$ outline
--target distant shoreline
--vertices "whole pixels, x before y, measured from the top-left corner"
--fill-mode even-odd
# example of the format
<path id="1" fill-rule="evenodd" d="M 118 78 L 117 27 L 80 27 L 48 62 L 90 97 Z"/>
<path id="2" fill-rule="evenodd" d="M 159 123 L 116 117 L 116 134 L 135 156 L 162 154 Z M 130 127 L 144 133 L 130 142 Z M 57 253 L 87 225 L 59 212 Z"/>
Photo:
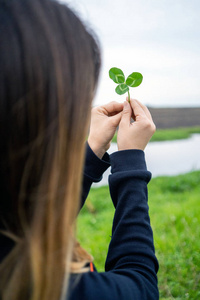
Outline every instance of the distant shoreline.
<path id="1" fill-rule="evenodd" d="M 189 107 L 163 108 L 159 108 L 149 107 L 149 109 L 152 115 L 154 121 L 156 125 L 157 129 L 177 128 L 184 127 L 189 127 L 200 126 L 200 107 Z"/>

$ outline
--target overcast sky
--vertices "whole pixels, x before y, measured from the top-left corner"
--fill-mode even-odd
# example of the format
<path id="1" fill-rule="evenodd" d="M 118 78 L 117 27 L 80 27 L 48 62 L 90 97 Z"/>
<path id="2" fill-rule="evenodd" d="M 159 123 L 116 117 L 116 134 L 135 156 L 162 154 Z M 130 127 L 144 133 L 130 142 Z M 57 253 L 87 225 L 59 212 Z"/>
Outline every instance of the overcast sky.
<path id="1" fill-rule="evenodd" d="M 100 80 L 97 94 L 94 101 L 95 106 L 114 100 L 121 102 L 125 100 L 125 96 L 118 96 L 115 92 L 116 84 L 109 79 L 108 72 L 111 67 L 117 67 L 122 69 L 126 76 L 135 71 L 143 73 L 144 79 L 140 87 L 130 89 L 131 96 L 143 102 L 147 105 L 156 107 L 185 106 L 200 106 L 200 0 L 194 0 L 106 0 L 61 0 L 67 3 L 78 12 L 79 16 L 93 28 L 99 37 L 102 49 L 102 54 L 103 62 Z"/>

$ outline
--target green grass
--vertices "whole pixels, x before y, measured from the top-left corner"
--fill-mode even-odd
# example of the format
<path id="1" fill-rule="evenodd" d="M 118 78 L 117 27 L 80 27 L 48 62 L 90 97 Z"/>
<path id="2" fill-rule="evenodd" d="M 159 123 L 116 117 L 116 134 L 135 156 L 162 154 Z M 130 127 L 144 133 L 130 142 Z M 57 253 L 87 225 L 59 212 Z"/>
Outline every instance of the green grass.
<path id="1" fill-rule="evenodd" d="M 188 299 L 195 300 L 200 299 L 200 196 L 200 170 L 187 174 L 174 177 L 161 177 L 152 179 L 149 185 L 149 200 L 151 223 L 153 227 L 156 253 L 160 266 L 158 275 L 160 295 L 160 300 L 178 299 Z M 114 209 L 110 199 L 109 190 L 107 186 L 98 188 L 91 189 L 85 206 L 81 212 L 78 221 L 78 237 L 83 246 L 94 256 L 96 265 L 99 271 L 104 271 L 104 264 L 110 239 L 112 222 Z"/>
<path id="2" fill-rule="evenodd" d="M 189 137 L 190 137 L 191 134 L 196 133 L 200 133 L 200 127 L 189 127 L 187 128 L 182 128 L 164 129 L 157 129 L 157 130 L 151 139 L 151 142 L 156 141 L 174 140 L 181 139 L 185 139 Z M 117 141 L 117 134 L 115 134 L 112 141 L 116 143 Z"/>

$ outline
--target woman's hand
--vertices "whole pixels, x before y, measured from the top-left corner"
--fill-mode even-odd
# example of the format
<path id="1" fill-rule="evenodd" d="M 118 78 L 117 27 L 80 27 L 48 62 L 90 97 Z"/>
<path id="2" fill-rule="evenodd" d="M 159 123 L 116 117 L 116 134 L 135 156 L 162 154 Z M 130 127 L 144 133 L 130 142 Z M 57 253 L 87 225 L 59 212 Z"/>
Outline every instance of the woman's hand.
<path id="1" fill-rule="evenodd" d="M 120 122 L 123 108 L 123 103 L 111 102 L 107 104 L 102 106 L 92 108 L 91 118 L 90 133 L 89 131 L 88 143 L 91 148 L 96 155 L 100 158 L 102 158 L 105 153 L 109 148 L 110 147 L 110 143 L 115 133 L 116 129 Z"/>
<path id="2" fill-rule="evenodd" d="M 147 144 L 154 133 L 156 129 L 156 127 L 153 121 L 150 113 L 146 106 L 142 105 L 139 101 L 131 99 L 130 104 L 126 101 L 124 104 L 121 121 L 120 121 L 117 139 L 118 150 L 137 149 L 144 150 Z M 131 123 L 131 116 L 134 118 L 135 122 Z"/>

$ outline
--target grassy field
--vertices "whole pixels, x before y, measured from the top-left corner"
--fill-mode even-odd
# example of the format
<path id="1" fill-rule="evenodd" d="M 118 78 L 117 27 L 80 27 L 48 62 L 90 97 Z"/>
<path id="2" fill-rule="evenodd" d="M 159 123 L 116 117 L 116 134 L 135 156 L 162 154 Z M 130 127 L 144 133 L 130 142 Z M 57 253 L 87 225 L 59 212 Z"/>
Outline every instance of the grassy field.
<path id="1" fill-rule="evenodd" d="M 151 140 L 151 142 L 155 141 L 174 140 L 180 139 L 184 139 L 188 138 L 191 134 L 196 133 L 200 133 L 200 127 L 187 127 L 189 128 L 184 128 L 166 129 L 157 129 Z M 117 142 L 117 135 L 116 133 L 113 139 L 113 142 Z"/>
<path id="2" fill-rule="evenodd" d="M 158 275 L 160 295 L 160 300 L 181 299 L 188 299 L 195 300 L 200 299 L 200 196 L 200 170 L 187 174 L 174 177 L 161 177 L 152 179 L 149 185 L 149 201 L 151 222 L 154 232 L 154 236 L 156 252 L 160 267 Z M 92 189 L 91 190 L 85 206 L 81 212 L 78 221 L 78 237 L 83 246 L 94 256 L 96 265 L 99 271 L 103 271 L 108 246 L 110 239 L 112 222 L 114 211 L 110 198 L 108 186 Z"/>

